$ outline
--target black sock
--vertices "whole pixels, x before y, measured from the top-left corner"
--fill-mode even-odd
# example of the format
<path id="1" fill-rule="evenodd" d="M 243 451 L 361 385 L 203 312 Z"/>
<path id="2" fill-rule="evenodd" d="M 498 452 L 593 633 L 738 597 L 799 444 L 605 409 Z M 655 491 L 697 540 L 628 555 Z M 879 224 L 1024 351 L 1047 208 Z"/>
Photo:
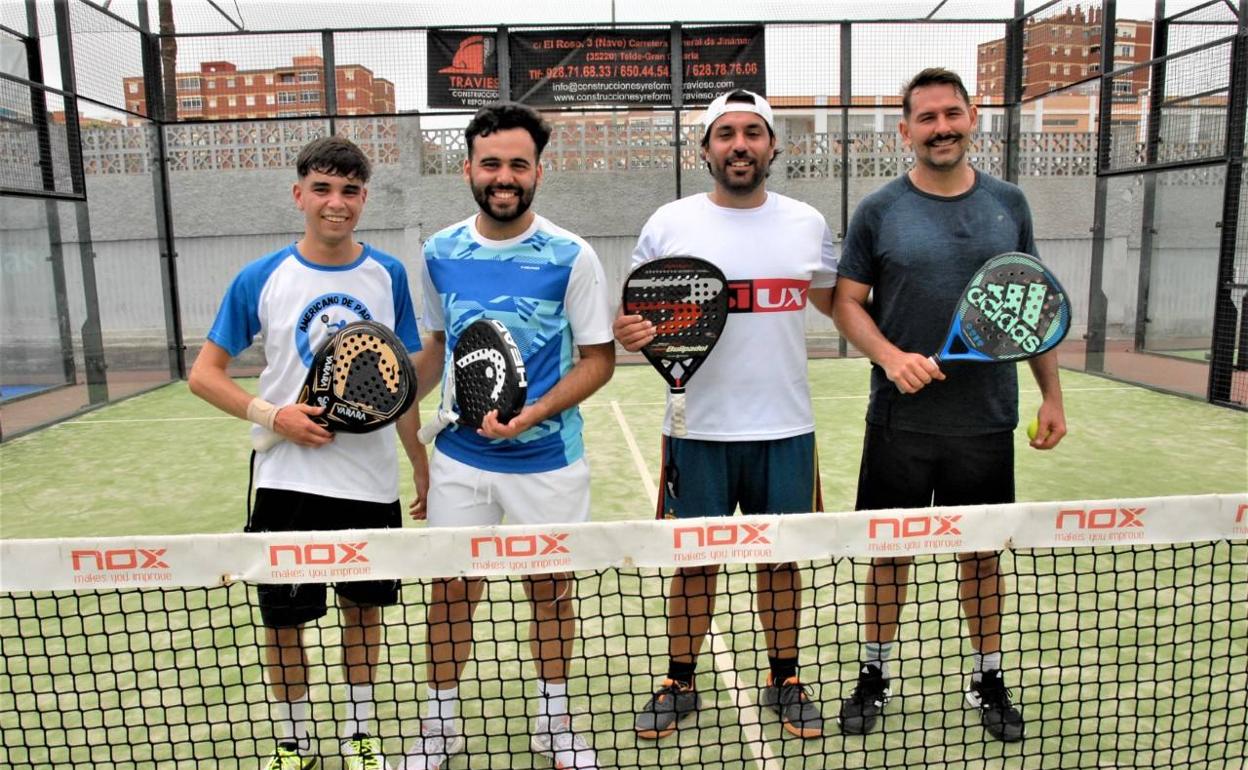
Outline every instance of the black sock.
<path id="1" fill-rule="evenodd" d="M 790 658 L 780 658 L 774 657 L 768 656 L 773 685 L 778 685 L 783 683 L 790 678 L 796 676 L 797 666 L 798 661 L 796 657 Z"/>
<path id="2" fill-rule="evenodd" d="M 691 688 L 693 687 L 694 679 L 696 668 L 696 659 L 688 662 L 681 662 L 674 660 L 670 660 L 667 677 L 675 682 Z"/>

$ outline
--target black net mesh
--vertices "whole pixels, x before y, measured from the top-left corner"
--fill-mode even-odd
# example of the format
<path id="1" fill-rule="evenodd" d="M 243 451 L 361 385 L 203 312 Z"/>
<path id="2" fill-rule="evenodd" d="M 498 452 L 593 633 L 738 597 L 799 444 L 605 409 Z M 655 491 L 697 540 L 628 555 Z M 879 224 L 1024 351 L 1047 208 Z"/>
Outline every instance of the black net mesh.
<path id="1" fill-rule="evenodd" d="M 696 681 L 702 707 L 668 737 L 648 741 L 635 734 L 635 716 L 663 679 L 668 651 L 666 603 L 672 572 L 631 568 L 578 571 L 569 590 L 574 632 L 567 669 L 571 726 L 597 754 L 597 767 L 948 768 L 984 763 L 1041 768 L 1241 768 L 1244 761 L 1248 658 L 1248 546 L 1244 541 L 1006 551 L 999 561 L 1005 584 L 1001 658 L 1010 694 L 1025 723 L 1025 740 L 1007 744 L 990 738 L 965 697 L 971 665 L 958 594 L 959 561 L 952 556 L 918 556 L 911 570 L 909 600 L 902 610 L 899 640 L 890 661 L 892 698 L 869 735 L 843 735 L 835 719 L 858 680 L 867 560 L 799 562 L 803 609 L 795 622 L 799 677 L 823 717 L 822 736 L 805 739 L 790 734 L 764 702 L 769 647 L 756 615 L 759 598 L 753 567 L 721 568 Z M 0 764 L 6 767 L 140 768 L 170 764 L 249 769 L 272 753 L 278 712 L 266 687 L 265 662 L 274 642 L 258 624 L 254 590 L 242 584 L 202 589 L 110 589 L 0 594 Z M 546 768 L 551 760 L 534 752 L 530 736 L 537 711 L 528 590 L 541 594 L 549 577 L 486 579 L 459 688 L 454 724 L 467 746 L 450 767 Z M 396 766 L 414 743 L 429 712 L 425 662 L 449 654 L 449 645 L 427 647 L 428 614 L 446 589 L 439 580 L 407 580 L 400 604 L 386 608 L 371 669 L 374 706 L 363 723 Z M 344 655 L 361 656 L 360 639 L 345 628 L 331 597 L 329 612 L 304 630 L 311 752 L 334 763 L 351 709 L 343 669 Z M 155 557 L 108 554 L 83 559 L 89 568 L 141 566 Z M 485 557 L 519 549 L 510 545 L 481 546 Z"/>

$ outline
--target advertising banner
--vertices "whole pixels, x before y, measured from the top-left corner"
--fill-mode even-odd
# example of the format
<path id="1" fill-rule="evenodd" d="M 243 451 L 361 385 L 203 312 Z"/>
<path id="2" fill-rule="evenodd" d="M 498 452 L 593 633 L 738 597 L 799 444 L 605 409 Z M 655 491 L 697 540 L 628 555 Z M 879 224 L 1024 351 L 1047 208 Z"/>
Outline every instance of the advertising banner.
<path id="1" fill-rule="evenodd" d="M 608 105 L 668 106 L 672 103 L 670 35 L 669 29 L 606 30 L 580 28 L 512 32 L 510 39 L 511 98 L 539 108 Z M 724 91 L 740 88 L 766 94 L 764 26 L 760 25 L 697 27 L 682 32 L 682 70 L 684 106 L 704 106 Z M 481 32 L 432 30 L 428 34 L 428 91 L 430 107 L 474 108 L 500 98 L 495 35 Z"/>

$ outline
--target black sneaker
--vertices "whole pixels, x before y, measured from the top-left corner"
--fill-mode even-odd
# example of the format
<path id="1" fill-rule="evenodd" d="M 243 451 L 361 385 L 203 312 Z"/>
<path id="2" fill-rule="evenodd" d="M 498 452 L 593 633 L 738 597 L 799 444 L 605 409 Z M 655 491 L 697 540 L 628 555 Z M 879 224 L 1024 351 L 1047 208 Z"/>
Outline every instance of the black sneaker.
<path id="1" fill-rule="evenodd" d="M 823 735 L 823 718 L 816 704 L 811 700 L 808 688 L 801 683 L 795 675 L 775 686 L 769 673 L 767 683 L 762 691 L 760 705 L 770 708 L 780 716 L 785 730 L 794 735 L 805 738 L 815 738 Z"/>
<path id="2" fill-rule="evenodd" d="M 873 730 L 884 705 L 892 698 L 888 679 L 883 678 L 881 670 L 874 665 L 862 664 L 858 682 L 850 698 L 843 702 L 838 720 L 843 734 L 866 734 Z"/>
<path id="3" fill-rule="evenodd" d="M 970 706 L 979 709 L 983 726 L 993 737 L 1004 742 L 1016 742 L 1022 740 L 1024 733 L 1024 724 L 1020 713 L 1013 705 L 1010 699 L 1010 692 L 1006 689 L 1000 670 L 985 671 L 980 682 L 972 682 L 966 692 L 966 701 Z"/>
<path id="4" fill-rule="evenodd" d="M 679 720 L 697 712 L 701 705 L 700 696 L 692 687 L 674 681 L 667 678 L 635 718 L 635 730 L 639 738 L 648 739 L 659 739 L 676 731 Z"/>

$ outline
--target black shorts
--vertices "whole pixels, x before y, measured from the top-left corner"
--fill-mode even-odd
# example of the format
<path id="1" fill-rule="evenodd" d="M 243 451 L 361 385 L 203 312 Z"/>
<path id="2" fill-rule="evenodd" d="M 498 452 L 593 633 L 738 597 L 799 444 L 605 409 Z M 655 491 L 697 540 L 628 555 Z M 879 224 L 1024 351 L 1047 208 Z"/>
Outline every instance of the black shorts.
<path id="1" fill-rule="evenodd" d="M 952 436 L 911 432 L 867 424 L 856 501 L 856 510 L 1013 503 L 1015 499 L 1014 474 L 1014 436 L 1011 431 L 973 436 Z"/>
<path id="2" fill-rule="evenodd" d="M 245 531 L 249 533 L 354 529 L 396 528 L 403 526 L 400 502 L 380 503 L 334 498 L 294 491 L 259 487 Z M 306 583 L 302 584 L 258 584 L 256 588 L 262 623 L 267 627 L 278 628 L 299 626 L 324 616 L 327 611 L 326 583 Z M 334 584 L 335 593 L 359 605 L 381 607 L 398 603 L 400 580 L 379 581 L 349 581 Z"/>

